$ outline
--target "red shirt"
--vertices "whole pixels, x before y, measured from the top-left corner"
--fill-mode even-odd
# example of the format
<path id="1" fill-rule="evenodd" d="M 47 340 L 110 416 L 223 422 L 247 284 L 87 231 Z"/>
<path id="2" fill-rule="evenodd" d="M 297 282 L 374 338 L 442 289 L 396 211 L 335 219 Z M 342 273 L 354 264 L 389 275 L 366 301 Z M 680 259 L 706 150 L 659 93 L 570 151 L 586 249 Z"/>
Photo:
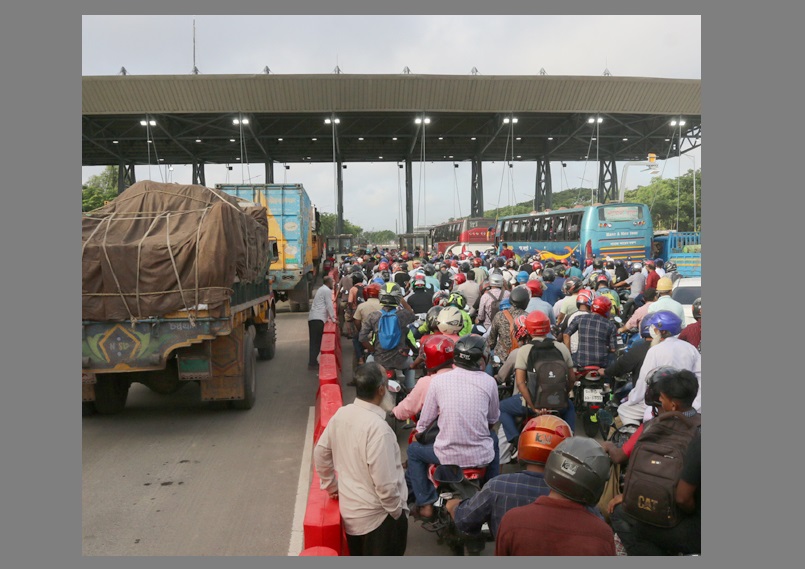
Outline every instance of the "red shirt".
<path id="1" fill-rule="evenodd" d="M 501 256 L 505 257 L 506 259 L 510 259 L 514 257 L 514 252 L 510 249 L 506 248 L 501 252 Z"/>
<path id="2" fill-rule="evenodd" d="M 648 271 L 648 273 L 645 284 L 645 288 L 656 288 L 658 282 L 660 278 L 659 274 L 655 271 Z"/>
<path id="3" fill-rule="evenodd" d="M 638 439 L 642 433 L 644 427 L 644 423 L 641 423 L 637 430 L 633 434 L 623 445 L 621 448 L 628 458 L 630 456 L 633 450 Z"/>
<path id="4" fill-rule="evenodd" d="M 503 517 L 497 534 L 495 556 L 616 556 L 613 531 L 607 523 L 594 515 L 583 504 L 542 496 L 531 504 L 511 509 Z"/>
<path id="5" fill-rule="evenodd" d="M 692 324 L 685 327 L 679 336 L 679 339 L 688 342 L 696 348 L 701 351 L 700 345 L 701 343 L 701 319 Z"/>

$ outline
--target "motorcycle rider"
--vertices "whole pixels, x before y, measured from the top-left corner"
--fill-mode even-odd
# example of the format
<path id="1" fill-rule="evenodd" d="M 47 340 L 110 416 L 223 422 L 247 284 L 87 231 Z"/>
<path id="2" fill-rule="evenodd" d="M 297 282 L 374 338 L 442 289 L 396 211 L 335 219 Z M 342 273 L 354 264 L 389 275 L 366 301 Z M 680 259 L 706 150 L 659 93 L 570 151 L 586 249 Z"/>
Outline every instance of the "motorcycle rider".
<path id="1" fill-rule="evenodd" d="M 504 515 L 497 535 L 495 556 L 565 556 L 569 555 L 616 556 L 613 531 L 607 523 L 589 510 L 598 503 L 608 479 L 611 465 L 610 459 L 595 440 L 584 437 L 573 436 L 564 440 L 550 453 L 545 466 L 544 478 L 551 491 L 547 496 L 540 496 L 533 503 L 511 509 Z"/>
<path id="2" fill-rule="evenodd" d="M 411 308 L 415 314 L 422 314 L 427 313 L 432 306 L 432 294 L 428 292 L 424 275 L 417 275 L 413 281 L 412 289 L 413 291 L 406 299 Z"/>
<path id="3" fill-rule="evenodd" d="M 619 316 L 621 311 L 621 305 L 619 296 L 611 287 L 611 281 L 605 273 L 598 276 L 595 283 L 596 296 L 606 296 L 610 301 L 611 303 L 610 316 Z"/>
<path id="4" fill-rule="evenodd" d="M 445 306 L 454 306 L 460 311 L 463 323 L 462 329 L 458 332 L 459 336 L 463 336 L 472 332 L 473 322 L 467 311 L 467 302 L 465 298 L 461 293 L 456 291 L 449 294 L 445 303 Z"/>
<path id="5" fill-rule="evenodd" d="M 492 327 L 492 320 L 491 307 L 494 300 L 502 300 L 508 298 L 510 294 L 509 291 L 504 289 L 504 277 L 499 274 L 491 273 L 489 279 L 489 283 L 490 289 L 481 296 L 478 313 L 476 321 L 481 324 L 486 328 L 488 334 Z"/>
<path id="6" fill-rule="evenodd" d="M 644 289 L 642 296 L 644 304 L 635 310 L 633 314 L 624 325 L 619 328 L 618 333 L 622 333 L 634 330 L 639 329 L 642 321 L 648 312 L 650 306 L 656 299 L 656 289 L 649 287 Z"/>
<path id="7" fill-rule="evenodd" d="M 543 414 L 534 405 L 532 398 L 527 386 L 527 368 L 528 356 L 535 343 L 542 343 L 550 331 L 550 322 L 542 312 L 536 311 L 526 315 L 526 328 L 531 338 L 531 342 L 527 343 L 517 350 L 517 359 L 515 365 L 515 383 L 518 393 L 500 402 L 500 419 L 506 439 L 512 446 L 516 446 L 519 434 L 515 418 L 530 415 Z M 560 342 L 554 341 L 554 346 L 561 354 L 570 372 L 569 379 L 575 378 L 573 360 L 567 347 Z M 567 408 L 559 413 L 559 417 L 568 423 L 572 431 L 575 426 L 575 410 L 572 400 L 569 400 Z M 568 391 L 573 387 L 569 384 Z"/>
<path id="8" fill-rule="evenodd" d="M 436 268 L 432 263 L 427 263 L 424 268 L 426 278 L 425 280 L 432 295 L 441 289 L 441 285 L 439 279 L 435 278 Z"/>
<path id="9" fill-rule="evenodd" d="M 491 322 L 491 329 L 488 339 L 490 348 L 494 350 L 495 354 L 503 361 L 507 358 L 512 349 L 513 344 L 511 332 L 513 327 L 513 322 L 518 316 L 526 314 L 525 309 L 530 300 L 530 290 L 525 286 L 517 286 L 511 292 L 509 298 L 512 305 L 508 311 L 500 309 Z"/>
<path id="10" fill-rule="evenodd" d="M 499 473 L 499 457 L 496 433 L 492 429 L 500 417 L 497 385 L 494 379 L 483 371 L 490 356 L 489 348 L 482 337 L 468 334 L 457 341 L 454 348 L 454 369 L 433 377 L 416 428 L 417 438 L 423 433 L 438 419 L 439 432 L 433 444 L 423 445 L 414 440 L 408 447 L 408 474 L 417 502 L 412 511 L 412 515 L 425 521 L 434 520 L 433 504 L 438 497 L 435 487 L 427 478 L 427 469 L 430 464 L 450 464 L 464 468 L 488 465 L 486 478 L 491 479 Z"/>
<path id="11" fill-rule="evenodd" d="M 619 357 L 616 361 L 605 368 L 599 368 L 599 374 L 603 377 L 609 378 L 626 377 L 631 377 L 631 379 L 616 396 L 619 400 L 630 391 L 636 380 L 639 376 L 646 355 L 651 346 L 650 327 L 644 324 L 640 330 L 641 339 L 635 341 L 626 353 Z"/>
<path id="12" fill-rule="evenodd" d="M 589 313 L 593 301 L 594 293 L 588 289 L 581 289 L 578 293 L 576 299 L 576 303 L 578 310 L 569 316 L 563 323 L 563 338 L 570 337 L 570 343 L 565 345 L 569 348 L 571 354 L 575 354 L 578 350 L 578 332 L 571 335 L 566 333 L 567 326 L 574 320 L 582 315 Z"/>
<path id="13" fill-rule="evenodd" d="M 642 263 L 634 263 L 631 268 L 631 275 L 627 278 L 619 282 L 614 285 L 615 289 L 625 288 L 627 286 L 631 287 L 628 299 L 622 308 L 622 318 L 627 319 L 631 316 L 633 308 L 639 308 L 639 305 L 636 305 L 636 299 L 638 295 L 642 294 L 645 287 L 645 278 L 642 274 Z"/>
<path id="14" fill-rule="evenodd" d="M 545 289 L 542 294 L 542 299 L 546 302 L 553 306 L 560 300 L 564 298 L 565 294 L 562 289 L 563 286 L 566 281 L 558 282 L 556 278 L 556 271 L 552 268 L 545 268 L 542 273 L 542 278 L 546 285 Z"/>
<path id="15" fill-rule="evenodd" d="M 424 362 L 426 370 L 426 374 L 418 380 L 412 391 L 398 404 L 390 411 L 397 419 L 403 421 L 419 414 L 423 406 L 432 379 L 437 375 L 452 370 L 455 341 L 445 335 L 435 334 L 427 337 L 421 344 L 421 350 L 424 356 Z"/>
<path id="16" fill-rule="evenodd" d="M 386 283 L 380 293 L 379 298 L 382 310 L 369 314 L 362 324 L 359 339 L 365 349 L 374 356 L 374 361 L 387 369 L 401 370 L 405 375 L 405 385 L 408 390 L 413 389 L 415 382 L 415 371 L 410 367 L 414 360 L 409 356 L 406 341 L 408 330 L 408 325 L 416 320 L 416 315 L 403 297 L 401 288 L 395 283 Z M 397 346 L 389 350 L 383 348 L 377 338 L 380 321 L 383 313 L 389 311 L 395 311 L 400 329 L 400 340 Z"/>
<path id="17" fill-rule="evenodd" d="M 479 493 L 464 501 L 456 498 L 447 501 L 445 507 L 454 519 L 457 529 L 470 535 L 478 535 L 484 523 L 488 524 L 492 537 L 496 536 L 502 517 L 512 508 L 529 504 L 541 496 L 546 496 L 551 492 L 544 480 L 544 468 L 551 451 L 565 439 L 574 435 L 565 421 L 552 415 L 542 415 L 528 421 L 519 439 L 517 456 L 519 463 L 526 468 L 522 471 L 499 475 L 488 482 Z"/>
<path id="18" fill-rule="evenodd" d="M 692 302 L 692 315 L 695 320 L 695 322 L 685 327 L 679 335 L 679 339 L 686 341 L 695 347 L 701 354 L 701 296 Z"/>
<path id="19" fill-rule="evenodd" d="M 659 311 L 647 316 L 644 320 L 652 338 L 652 342 L 643 362 L 640 373 L 626 401 L 618 407 L 618 415 L 622 424 L 637 424 L 651 417 L 651 409 L 645 405 L 646 377 L 651 371 L 660 366 L 669 366 L 679 369 L 687 369 L 695 374 L 699 382 L 699 390 L 693 403 L 697 411 L 701 411 L 701 354 L 690 344 L 676 337 L 681 331 L 681 319 L 671 311 Z"/>
<path id="20" fill-rule="evenodd" d="M 666 277 L 661 277 L 657 284 L 657 299 L 648 309 L 647 314 L 651 314 L 659 311 L 666 310 L 674 312 L 680 319 L 684 329 L 685 315 L 684 309 L 680 303 L 672 298 L 671 295 L 673 284 L 670 278 Z"/>
<path id="21" fill-rule="evenodd" d="M 527 314 L 535 310 L 542 312 L 548 317 L 552 326 L 556 324 L 556 319 L 554 315 L 553 308 L 549 303 L 544 301 L 541 297 L 543 293 L 543 283 L 539 280 L 529 280 L 526 285 L 531 294 L 531 298 L 525 309 Z"/>
<path id="22" fill-rule="evenodd" d="M 579 341 L 578 350 L 573 356 L 578 368 L 589 366 L 606 367 L 611 363 L 617 350 L 617 328 L 613 321 L 608 319 L 612 305 L 610 300 L 605 296 L 600 296 L 593 299 L 590 309 L 590 314 L 583 315 L 575 319 L 568 325 L 564 338 L 565 345 L 570 349 L 570 338 L 577 330 L 579 334 Z"/>
<path id="23" fill-rule="evenodd" d="M 556 321 L 557 325 L 561 325 L 565 319 L 578 310 L 576 303 L 576 298 L 582 287 L 582 280 L 576 277 L 570 277 L 565 282 L 564 288 L 565 298 L 555 304 L 554 309 L 556 311 L 556 304 L 560 306 L 559 313 L 557 316 Z"/>
<path id="24" fill-rule="evenodd" d="M 480 289 L 479 285 L 474 279 L 470 278 L 464 273 L 458 273 L 454 279 L 454 292 L 458 292 L 465 298 L 466 302 L 464 310 L 467 310 L 471 317 L 473 313 L 472 307 L 474 306 L 480 295 Z"/>

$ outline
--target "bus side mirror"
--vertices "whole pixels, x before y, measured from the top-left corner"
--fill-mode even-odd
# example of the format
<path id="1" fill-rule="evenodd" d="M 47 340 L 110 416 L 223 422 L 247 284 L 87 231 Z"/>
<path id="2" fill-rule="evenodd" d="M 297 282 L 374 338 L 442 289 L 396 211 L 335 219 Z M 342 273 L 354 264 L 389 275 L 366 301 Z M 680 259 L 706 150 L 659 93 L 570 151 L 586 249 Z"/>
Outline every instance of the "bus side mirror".
<path id="1" fill-rule="evenodd" d="M 272 264 L 276 263 L 279 259 L 278 245 L 276 239 L 269 239 L 269 268 Z"/>

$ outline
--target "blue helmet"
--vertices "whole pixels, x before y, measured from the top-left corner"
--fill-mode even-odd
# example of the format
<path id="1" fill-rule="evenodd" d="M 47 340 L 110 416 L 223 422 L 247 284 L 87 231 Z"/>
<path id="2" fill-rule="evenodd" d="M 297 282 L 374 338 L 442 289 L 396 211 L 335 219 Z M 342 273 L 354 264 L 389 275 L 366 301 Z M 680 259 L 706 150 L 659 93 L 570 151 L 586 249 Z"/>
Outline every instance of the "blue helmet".
<path id="1" fill-rule="evenodd" d="M 519 284 L 525 284 L 529 279 L 529 274 L 525 271 L 519 271 L 516 276 L 516 282 Z"/>
<path id="2" fill-rule="evenodd" d="M 680 333 L 682 329 L 682 320 L 673 311 L 661 310 L 647 315 L 644 319 L 644 321 L 648 327 L 654 326 L 659 330 L 663 332 L 668 332 L 669 335 L 674 336 Z"/>
<path id="3" fill-rule="evenodd" d="M 499 302 L 499 310 L 511 309 L 511 302 L 508 296 Z"/>

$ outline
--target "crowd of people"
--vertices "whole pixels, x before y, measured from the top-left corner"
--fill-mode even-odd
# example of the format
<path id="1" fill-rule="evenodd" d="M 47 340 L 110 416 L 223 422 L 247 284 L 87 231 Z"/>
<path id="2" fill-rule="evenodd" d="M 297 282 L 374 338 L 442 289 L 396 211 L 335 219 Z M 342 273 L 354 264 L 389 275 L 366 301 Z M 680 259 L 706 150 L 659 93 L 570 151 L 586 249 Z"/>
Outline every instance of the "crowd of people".
<path id="1" fill-rule="evenodd" d="M 409 517 L 427 526 L 434 523 L 437 507 L 446 508 L 460 531 L 475 537 L 486 527 L 499 555 L 700 555 L 701 298 L 693 303 L 694 324 L 686 327 L 683 307 L 671 297 L 676 268 L 660 259 L 544 259 L 538 254 L 525 259 L 503 243 L 501 249 L 438 255 L 376 248 L 341 258 L 338 282 L 326 277 L 310 308 L 310 369 L 316 369 L 315 356 L 324 320 L 336 321 L 354 348 L 351 381 L 357 400 L 337 411 L 320 438 L 313 455 L 322 486 L 339 502 L 351 555 L 401 555 L 405 552 Z M 622 379 L 622 390 L 610 394 L 618 410 L 609 434 L 601 440 L 575 435 L 574 389 L 580 368 L 594 366 L 605 379 Z M 482 490 L 470 499 L 441 501 L 427 469 L 438 464 L 485 468 Z M 404 456 L 388 420 L 390 415 L 415 427 Z M 395 404 L 388 381 L 390 369 L 399 371 L 406 397 Z M 652 485 L 657 474 L 645 464 L 662 464 L 661 483 Z M 657 439 L 674 450 L 657 458 Z M 521 465 L 522 471 L 500 473 L 505 464 Z M 508 383 L 511 396 L 500 397 Z"/>

